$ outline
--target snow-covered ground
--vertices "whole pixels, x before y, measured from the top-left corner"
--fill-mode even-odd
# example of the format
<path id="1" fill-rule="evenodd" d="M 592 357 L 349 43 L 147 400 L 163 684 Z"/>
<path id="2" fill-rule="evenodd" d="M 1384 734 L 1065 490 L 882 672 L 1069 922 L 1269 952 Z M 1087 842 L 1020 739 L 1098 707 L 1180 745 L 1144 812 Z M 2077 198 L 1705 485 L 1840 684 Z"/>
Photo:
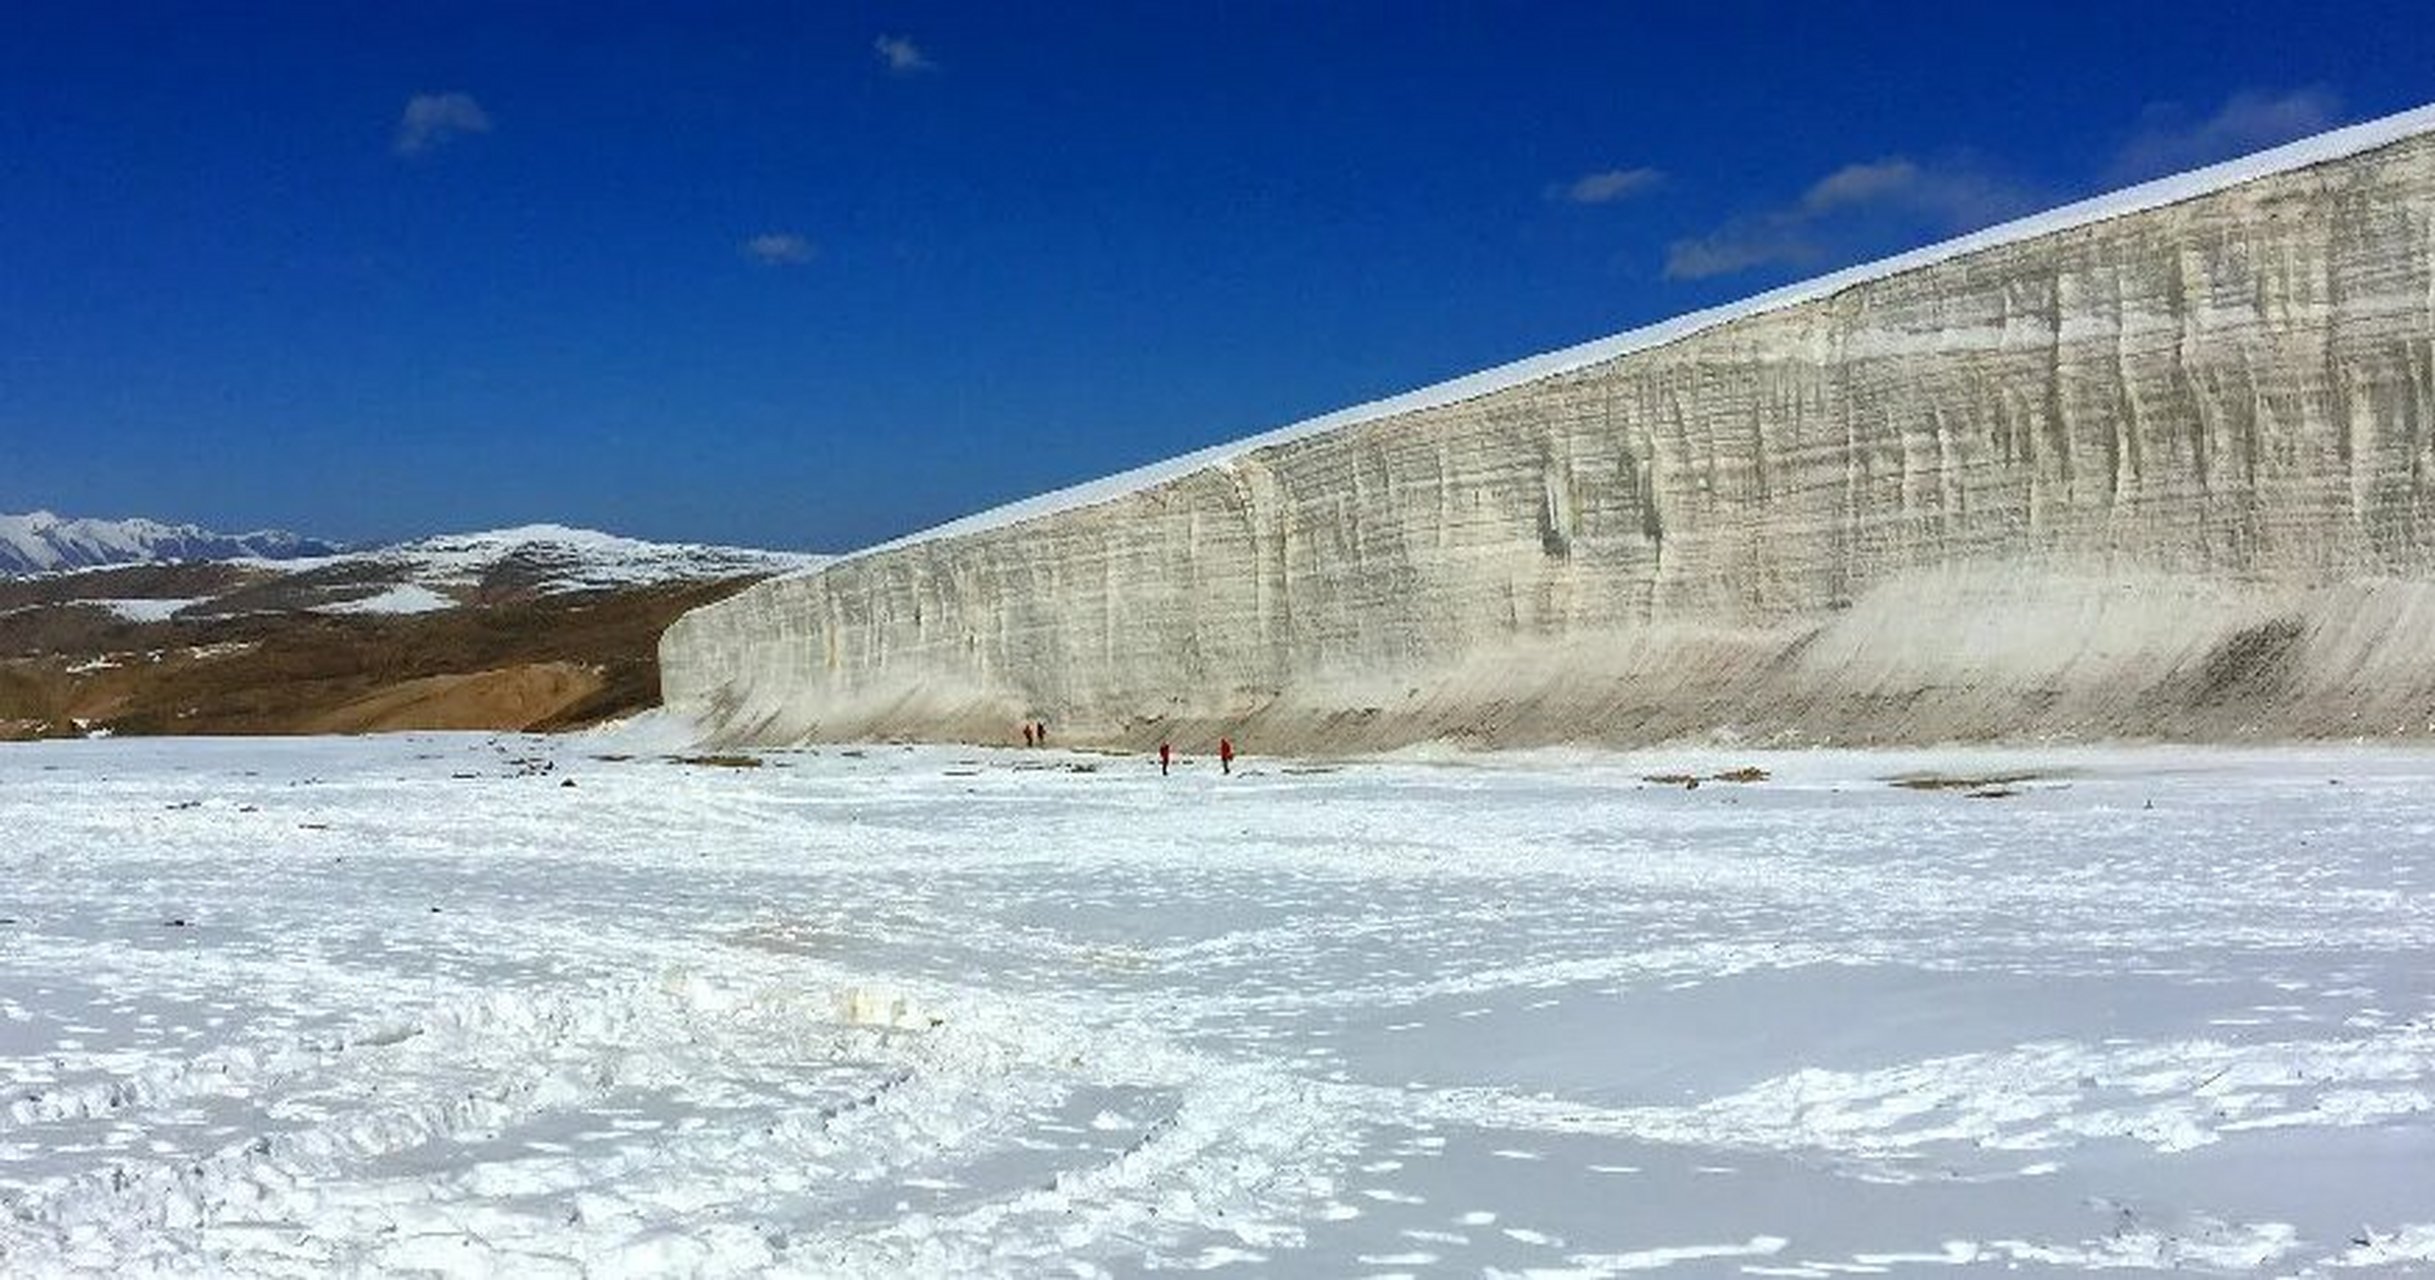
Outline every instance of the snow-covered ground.
<path id="1" fill-rule="evenodd" d="M 160 599 L 95 599 L 85 602 L 106 608 L 122 619 L 134 622 L 156 622 L 165 621 L 187 607 L 206 602 L 206 598 L 164 598 Z"/>
<path id="2" fill-rule="evenodd" d="M 337 613 L 406 615 L 441 611 L 456 607 L 456 601 L 426 586 L 410 582 L 391 587 L 376 594 L 318 607 L 316 612 Z"/>
<path id="3" fill-rule="evenodd" d="M 2402 1274 L 2435 1262 L 2435 755 L 2361 751 L 1562 756 L 1213 768 L 1040 752 L 883 748 L 769 754 L 760 768 L 599 757 L 614 740 L 421 736 L 366 740 L 77 742 L 0 749 L 0 1271 L 918 1274 L 1220 1272 L 1792 1275 L 2112 1267 Z M 1643 773 L 1767 768 L 1766 782 L 1651 785 Z M 1886 777 L 2040 775 L 1976 788 L 1905 790 Z"/>

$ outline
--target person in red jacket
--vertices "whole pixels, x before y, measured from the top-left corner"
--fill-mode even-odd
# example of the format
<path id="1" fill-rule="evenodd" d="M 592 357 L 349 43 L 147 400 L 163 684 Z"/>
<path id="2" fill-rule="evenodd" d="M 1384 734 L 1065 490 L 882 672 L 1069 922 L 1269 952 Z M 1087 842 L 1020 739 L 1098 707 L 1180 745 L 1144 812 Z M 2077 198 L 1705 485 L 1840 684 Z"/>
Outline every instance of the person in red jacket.
<path id="1" fill-rule="evenodd" d="M 1167 776 L 1170 770 L 1171 758 L 1171 745 L 1163 740 L 1158 749 L 1158 757 L 1162 776 Z"/>
<path id="2" fill-rule="evenodd" d="M 1221 738 L 1219 745 L 1219 753 L 1222 769 L 1225 774 L 1231 775 L 1231 765 L 1235 752 L 1230 739 Z"/>

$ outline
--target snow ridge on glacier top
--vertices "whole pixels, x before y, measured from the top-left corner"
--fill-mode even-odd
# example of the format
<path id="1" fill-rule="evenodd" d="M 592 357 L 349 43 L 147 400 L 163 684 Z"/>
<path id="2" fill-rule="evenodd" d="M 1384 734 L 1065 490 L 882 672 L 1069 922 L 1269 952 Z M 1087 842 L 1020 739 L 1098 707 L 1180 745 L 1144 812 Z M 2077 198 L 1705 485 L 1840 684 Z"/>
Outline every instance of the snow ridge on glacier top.
<path id="1" fill-rule="evenodd" d="M 2435 129 L 2435 103 L 2327 132 L 2256 153 L 2081 200 L 1869 263 L 1865 263 L 1600 339 L 1540 354 L 985 510 L 832 558 L 797 572 L 796 577 L 879 552 L 996 529 L 1110 501 L 1266 448 L 1396 415 L 1442 407 L 1678 341 L 1729 323 L 1829 297 L 1848 289 L 1991 248 L 2176 204 L 2272 175 L 2301 169 L 2367 152 Z"/>

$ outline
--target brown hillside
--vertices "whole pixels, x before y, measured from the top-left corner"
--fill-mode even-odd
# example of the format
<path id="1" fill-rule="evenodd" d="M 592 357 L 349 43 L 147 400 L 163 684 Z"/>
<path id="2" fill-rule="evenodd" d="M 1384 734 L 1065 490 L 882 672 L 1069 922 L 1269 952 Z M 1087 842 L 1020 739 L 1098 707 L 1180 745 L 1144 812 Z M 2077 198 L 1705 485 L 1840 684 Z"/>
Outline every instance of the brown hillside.
<path id="1" fill-rule="evenodd" d="M 551 729 L 580 726 L 647 708 L 659 702 L 656 641 L 669 622 L 684 611 L 731 594 L 752 578 L 534 598 L 415 615 L 341 615 L 293 612 L 178 618 L 156 623 L 129 622 L 96 605 L 46 604 L 24 597 L 46 589 L 41 582 L 13 585 L 25 593 L 0 605 L 0 738 L 58 736 L 100 729 L 123 734 L 196 734 L 354 732 L 412 728 Z M 232 585 L 185 580 L 173 574 L 157 583 L 114 582 L 111 591 L 128 597 L 178 598 Z"/>

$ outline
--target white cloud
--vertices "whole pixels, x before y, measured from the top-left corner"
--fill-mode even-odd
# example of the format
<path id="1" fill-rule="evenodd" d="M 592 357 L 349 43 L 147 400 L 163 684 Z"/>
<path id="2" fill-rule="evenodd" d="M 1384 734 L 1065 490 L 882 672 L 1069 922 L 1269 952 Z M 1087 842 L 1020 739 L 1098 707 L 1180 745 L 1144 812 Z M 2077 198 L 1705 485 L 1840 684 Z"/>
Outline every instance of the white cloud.
<path id="1" fill-rule="evenodd" d="M 908 75 L 934 69 L 937 65 L 909 37 L 883 35 L 874 40 L 873 48 L 876 54 L 890 72 L 901 75 Z"/>
<path id="2" fill-rule="evenodd" d="M 800 265 L 811 261 L 817 251 L 815 246 L 802 235 L 786 232 L 768 232 L 749 237 L 741 246 L 742 252 L 749 258 L 764 265 L 773 267 Z"/>
<path id="3" fill-rule="evenodd" d="M 401 156 L 420 155 L 463 134 L 489 133 L 493 125 L 486 112 L 471 95 L 460 92 L 415 95 L 407 102 L 396 129 L 394 151 Z"/>
<path id="4" fill-rule="evenodd" d="M 1817 181 L 1803 195 L 1801 210 L 1814 217 L 1852 209 L 1874 208 L 1906 210 L 1958 230 L 1983 225 L 2024 211 L 2029 201 L 2018 187 L 1963 163 L 1927 169 L 1906 158 L 1895 157 L 1847 166 Z"/>
<path id="5" fill-rule="evenodd" d="M 2195 119 L 2178 104 L 2158 104 L 2147 109 L 2134 133 L 2119 151 L 2108 178 L 2119 185 L 2192 169 L 2324 131 L 2338 123 L 2343 113 L 2338 96 L 2318 87 L 2277 94 L 2247 91 L 2234 94 L 2210 115 Z"/>
<path id="6" fill-rule="evenodd" d="M 1586 174 L 1568 183 L 1556 184 L 1548 189 L 1548 198 L 1583 205 L 1614 203 L 1649 190 L 1663 181 L 1663 173 L 1653 168 L 1641 167 L 1628 169 L 1613 169 Z"/>
<path id="7" fill-rule="evenodd" d="M 1904 239 L 1958 234 L 2023 214 L 2035 206 L 2034 194 L 1964 157 L 1932 166 L 1894 156 L 1843 166 L 1812 183 L 1795 202 L 1780 208 L 1737 218 L 1705 235 L 1677 240 L 1668 247 L 1664 274 L 1671 279 L 1699 279 L 1773 264 L 1812 265 L 1863 247 Z M 2116 186 L 2203 166 L 2326 130 L 2341 121 L 2341 101 L 2330 91 L 2311 88 L 2282 93 L 2238 92 L 2212 113 L 2199 117 L 2170 104 L 2149 108 L 2103 177 Z"/>
<path id="8" fill-rule="evenodd" d="M 1918 166 L 1907 159 L 1895 157 L 1876 161 L 1846 165 L 1814 183 L 1803 195 L 1800 206 L 1810 213 L 1824 213 L 1843 206 L 1866 203 L 1902 193 L 1918 183 L 1921 175 Z"/>
<path id="9" fill-rule="evenodd" d="M 1797 223 L 1773 218 L 1732 223 L 1708 235 L 1674 241 L 1668 247 L 1664 269 L 1665 278 L 1680 280 L 1703 279 L 1776 263 L 1803 264 L 1817 260 L 1823 252 Z"/>
<path id="10" fill-rule="evenodd" d="M 1707 235 L 1675 241 L 1668 249 L 1664 275 L 1672 279 L 1700 279 L 1772 264 L 1809 265 L 1828 257 L 1837 245 L 1903 236 L 1950 235 L 1985 226 L 2026 211 L 2033 204 L 2026 191 L 1963 160 L 1931 167 L 1897 156 L 1846 165 L 1818 179 L 1789 207 L 1735 219 Z"/>

